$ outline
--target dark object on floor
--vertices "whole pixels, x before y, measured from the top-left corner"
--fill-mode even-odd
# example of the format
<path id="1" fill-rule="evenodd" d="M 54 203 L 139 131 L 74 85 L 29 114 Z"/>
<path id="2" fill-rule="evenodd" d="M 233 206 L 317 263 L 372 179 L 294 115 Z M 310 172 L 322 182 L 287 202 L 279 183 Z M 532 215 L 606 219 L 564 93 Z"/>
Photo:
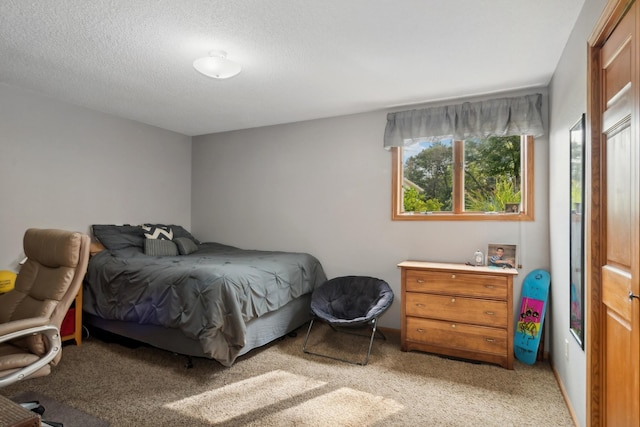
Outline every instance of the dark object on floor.
<path id="1" fill-rule="evenodd" d="M 382 333 L 377 330 L 377 320 L 392 304 L 394 297 L 393 292 L 388 283 L 380 279 L 364 276 L 344 276 L 329 280 L 314 290 L 312 295 L 311 310 L 314 317 L 310 323 L 303 346 L 303 352 L 355 364 L 366 365 L 369 359 L 374 338 L 377 332 L 382 338 L 386 339 Z M 316 319 L 328 323 L 334 331 L 345 332 L 352 329 L 371 328 L 371 333 L 367 355 L 363 361 L 354 361 L 313 352 L 307 350 L 307 343 L 311 330 Z"/>
<path id="2" fill-rule="evenodd" d="M 140 341 L 112 333 L 108 331 L 93 327 L 90 324 L 87 328 L 91 336 L 101 341 L 108 343 L 120 345 L 129 349 L 136 349 L 142 347 L 148 346 L 148 345 Z"/>
<path id="3" fill-rule="evenodd" d="M 65 426 L 72 427 L 76 426 L 89 427 L 108 427 L 109 423 L 94 417 L 82 411 L 67 405 L 48 396 L 35 392 L 25 392 L 11 398 L 11 400 L 19 402 L 24 401 L 37 401 L 46 408 L 45 413 L 46 416 L 60 422 Z"/>

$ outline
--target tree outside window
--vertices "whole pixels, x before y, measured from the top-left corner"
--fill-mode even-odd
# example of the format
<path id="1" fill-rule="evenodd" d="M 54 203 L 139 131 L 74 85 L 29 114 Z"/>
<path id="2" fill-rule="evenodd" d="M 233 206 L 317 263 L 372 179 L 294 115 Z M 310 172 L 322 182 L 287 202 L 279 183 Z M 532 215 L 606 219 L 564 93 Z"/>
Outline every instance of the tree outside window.
<path id="1" fill-rule="evenodd" d="M 394 147 L 393 219 L 421 220 L 484 219 L 519 220 L 533 220 L 533 138 L 525 136 L 508 136 L 460 141 L 445 139 L 434 142 L 423 142 L 406 147 Z"/>

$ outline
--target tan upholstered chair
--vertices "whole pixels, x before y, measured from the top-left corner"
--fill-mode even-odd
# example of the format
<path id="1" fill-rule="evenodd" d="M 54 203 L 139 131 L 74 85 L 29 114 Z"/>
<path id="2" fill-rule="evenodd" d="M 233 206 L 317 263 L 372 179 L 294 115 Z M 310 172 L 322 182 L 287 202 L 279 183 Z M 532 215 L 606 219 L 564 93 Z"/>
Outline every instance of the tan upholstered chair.
<path id="1" fill-rule="evenodd" d="M 52 229 L 31 229 L 26 230 L 23 241 L 24 251 L 28 259 L 22 266 L 16 280 L 14 289 L 0 296 L 0 387 L 28 378 L 33 378 L 50 374 L 51 366 L 58 364 L 62 355 L 59 329 L 66 313 L 80 288 L 87 269 L 89 254 L 90 239 L 86 234 Z"/>

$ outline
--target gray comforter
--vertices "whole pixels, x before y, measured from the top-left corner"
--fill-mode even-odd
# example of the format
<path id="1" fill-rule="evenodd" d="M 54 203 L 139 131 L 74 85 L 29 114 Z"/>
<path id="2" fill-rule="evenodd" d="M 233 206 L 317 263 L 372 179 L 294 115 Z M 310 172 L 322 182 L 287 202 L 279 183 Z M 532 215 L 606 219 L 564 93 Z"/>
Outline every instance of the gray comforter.
<path id="1" fill-rule="evenodd" d="M 150 257 L 133 248 L 102 251 L 90 260 L 84 286 L 84 310 L 102 318 L 179 328 L 188 337 L 199 340 L 205 353 L 227 366 L 231 365 L 245 344 L 246 322 L 280 308 L 292 300 L 310 292 L 327 279 L 319 261 L 310 254 L 246 250 L 215 243 L 202 243 L 198 250 L 188 255 L 164 257 Z"/>

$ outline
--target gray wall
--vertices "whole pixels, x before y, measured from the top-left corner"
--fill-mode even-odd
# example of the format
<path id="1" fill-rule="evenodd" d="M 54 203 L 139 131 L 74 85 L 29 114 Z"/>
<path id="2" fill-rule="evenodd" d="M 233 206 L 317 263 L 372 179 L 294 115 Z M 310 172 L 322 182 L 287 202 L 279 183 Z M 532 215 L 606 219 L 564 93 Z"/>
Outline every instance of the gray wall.
<path id="1" fill-rule="evenodd" d="M 17 270 L 17 261 L 23 257 L 22 236 L 28 227 L 59 228 L 88 232 L 91 223 L 123 223 L 160 222 L 178 223 L 190 227 L 191 181 L 191 137 L 52 100 L 5 84 L 0 84 L 0 241 L 0 269 Z"/>
<path id="2" fill-rule="evenodd" d="M 400 328 L 400 274 L 396 264 L 406 259 L 455 262 L 470 262 L 476 249 L 486 250 L 488 243 L 518 244 L 523 266 L 514 291 L 519 306 L 521 278 L 534 268 L 549 268 L 548 247 L 548 140 L 544 136 L 535 141 L 535 222 L 391 222 L 391 153 L 381 148 L 387 112 L 370 113 L 193 137 L 193 191 L 192 228 L 197 237 L 246 248 L 303 251 L 311 253 L 320 259 L 329 277 L 353 274 L 377 276 L 390 283 L 397 297 L 392 307 L 380 321 L 383 326 Z"/>
<path id="3" fill-rule="evenodd" d="M 569 307 L 570 303 L 569 284 L 569 207 L 570 193 L 569 160 L 569 130 L 586 111 L 587 101 L 587 40 L 606 3 L 606 0 L 587 0 L 579 17 L 564 51 L 549 88 L 550 100 L 550 138 L 549 157 L 550 185 L 549 200 L 552 290 L 550 326 L 551 356 L 555 368 L 563 384 L 581 426 L 586 425 L 586 354 L 569 332 Z M 569 344 L 568 358 L 565 357 L 565 339 Z"/>

